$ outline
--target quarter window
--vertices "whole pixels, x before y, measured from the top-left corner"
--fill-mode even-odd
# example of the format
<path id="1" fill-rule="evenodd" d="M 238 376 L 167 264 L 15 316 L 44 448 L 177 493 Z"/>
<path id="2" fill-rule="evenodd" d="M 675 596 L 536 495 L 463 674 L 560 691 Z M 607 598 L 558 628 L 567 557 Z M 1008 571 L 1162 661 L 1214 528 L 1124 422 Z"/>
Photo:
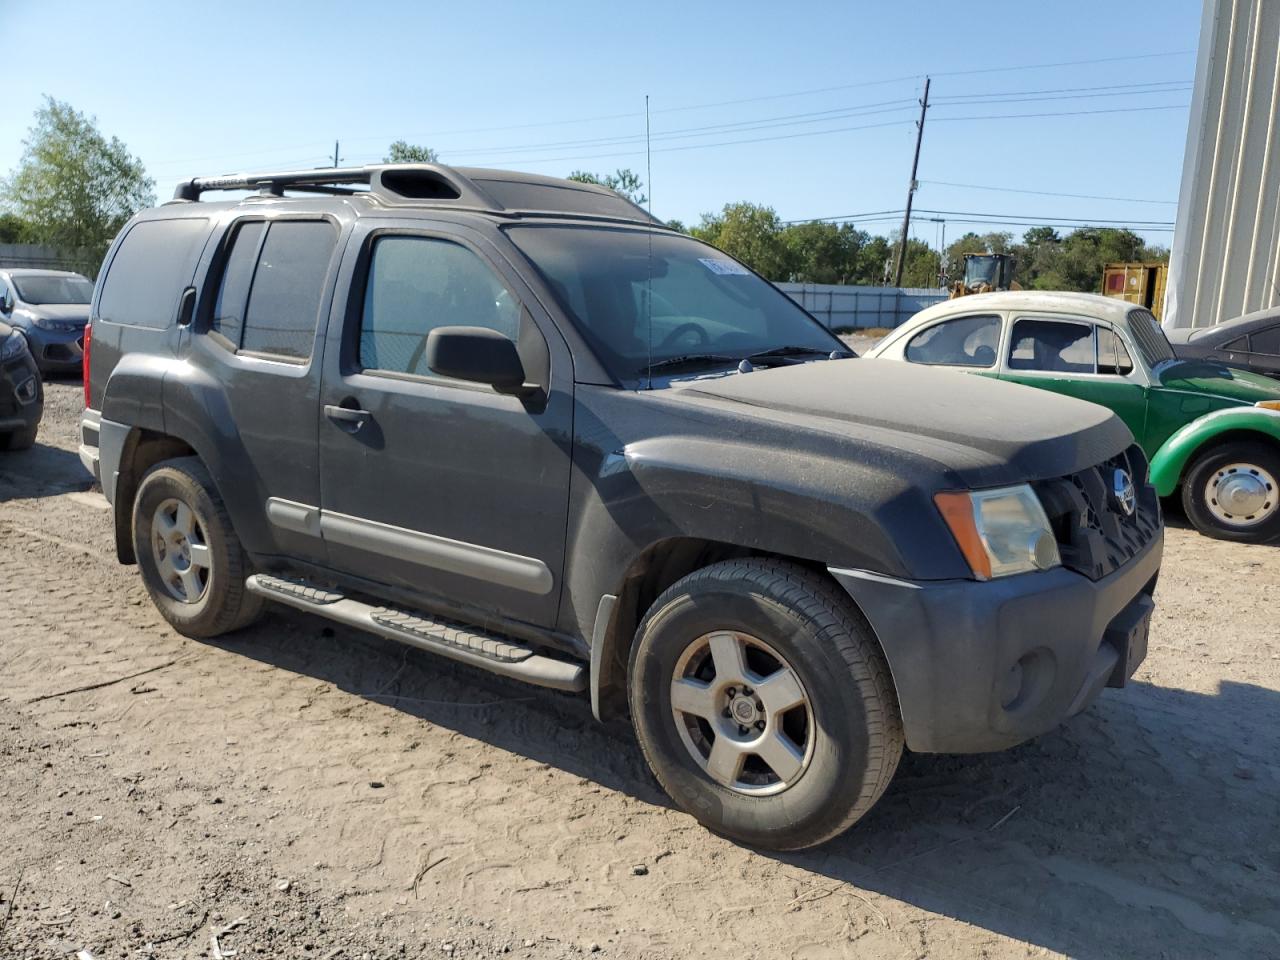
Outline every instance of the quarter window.
<path id="1" fill-rule="evenodd" d="M 1008 366 L 1013 370 L 1027 370 L 1051 372 L 1093 374 L 1095 369 L 1094 325 L 1085 323 L 1021 317 L 1015 322 L 1012 333 Z"/>
<path id="2" fill-rule="evenodd" d="M 236 232 L 223 269 L 210 326 L 237 349 L 292 361 L 305 361 L 310 357 L 317 327 L 319 309 L 325 290 L 325 282 L 338 236 L 335 228 L 326 220 L 280 220 L 271 222 L 253 221 L 242 224 Z"/>
<path id="3" fill-rule="evenodd" d="M 1123 341 L 1115 331 L 1109 328 L 1098 328 L 1098 342 L 1097 373 L 1104 374 L 1126 376 L 1133 371 L 1133 361 Z"/>
<path id="4" fill-rule="evenodd" d="M 954 318 L 933 325 L 915 336 L 907 344 L 905 355 L 908 361 L 921 364 L 990 367 L 996 364 L 1001 327 L 1001 318 L 995 314 Z"/>
<path id="5" fill-rule="evenodd" d="M 166 328 L 175 322 L 179 298 L 184 288 L 191 284 L 197 260 L 202 249 L 208 222 L 205 218 L 179 218 L 137 222 L 127 233 L 111 261 L 99 301 L 98 316 L 102 321 L 159 329 Z"/>
<path id="6" fill-rule="evenodd" d="M 375 240 L 366 284 L 359 343 L 359 360 L 361 368 L 420 375 L 431 374 L 425 363 L 425 344 L 430 331 L 443 326 L 475 326 L 493 329 L 513 340 L 517 339 L 521 312 L 519 303 L 487 264 L 471 250 L 451 241 L 423 237 L 385 236 Z"/>

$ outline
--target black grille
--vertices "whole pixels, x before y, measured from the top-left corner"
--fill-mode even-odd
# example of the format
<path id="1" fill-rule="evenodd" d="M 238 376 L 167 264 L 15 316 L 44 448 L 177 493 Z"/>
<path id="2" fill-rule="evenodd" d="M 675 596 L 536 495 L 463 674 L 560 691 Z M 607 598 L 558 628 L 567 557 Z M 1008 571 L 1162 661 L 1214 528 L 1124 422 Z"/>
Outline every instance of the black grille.
<path id="1" fill-rule="evenodd" d="M 1056 536 L 1063 565 L 1094 580 L 1107 576 L 1128 562 L 1156 537 L 1161 525 L 1160 505 L 1154 489 L 1147 481 L 1147 461 L 1139 446 L 1133 445 L 1122 453 L 1096 466 L 1062 478 L 1034 484 Z M 1114 477 L 1117 470 L 1125 470 L 1134 482 L 1135 507 L 1131 516 L 1123 510 L 1114 493 Z"/>

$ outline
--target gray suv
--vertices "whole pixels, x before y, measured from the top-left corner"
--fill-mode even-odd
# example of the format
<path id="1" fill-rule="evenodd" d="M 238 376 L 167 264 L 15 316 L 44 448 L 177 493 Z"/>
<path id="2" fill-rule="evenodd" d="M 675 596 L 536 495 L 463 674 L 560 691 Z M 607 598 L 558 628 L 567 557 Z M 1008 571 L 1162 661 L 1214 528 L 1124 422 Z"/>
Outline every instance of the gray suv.
<path id="1" fill-rule="evenodd" d="M 94 293 L 81 453 L 112 505 L 119 560 L 137 564 L 159 611 L 184 635 L 207 638 L 246 626 L 270 600 L 533 684 L 588 694 L 597 717 L 629 713 L 648 764 L 674 801 L 714 830 L 755 846 L 792 850 L 823 842 L 860 819 L 888 786 L 903 750 L 955 753 L 1001 749 L 1048 731 L 1130 677 L 1144 656 L 1163 539 L 1158 503 L 1128 429 L 1106 409 L 1043 391 L 860 358 L 780 292 L 726 254 L 670 229 L 607 188 L 503 171 L 407 165 L 196 179 L 180 184 L 174 202 L 136 216 L 113 243 Z M 208 203 L 210 191 L 248 191 L 248 198 Z"/>

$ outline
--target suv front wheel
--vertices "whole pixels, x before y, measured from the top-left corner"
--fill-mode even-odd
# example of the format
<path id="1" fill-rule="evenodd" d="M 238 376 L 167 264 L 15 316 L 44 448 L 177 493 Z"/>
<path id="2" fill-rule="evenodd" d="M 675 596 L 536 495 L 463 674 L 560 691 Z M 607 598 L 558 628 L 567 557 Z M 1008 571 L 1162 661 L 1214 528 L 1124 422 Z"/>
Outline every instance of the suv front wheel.
<path id="1" fill-rule="evenodd" d="M 159 611 L 178 632 L 190 637 L 209 638 L 246 626 L 260 615 L 264 602 L 245 588 L 245 579 L 249 572 L 249 562 L 232 526 L 220 496 L 201 460 L 193 456 L 157 462 L 143 477 L 134 502 L 133 517 L 134 550 L 146 588 Z"/>
<path id="2" fill-rule="evenodd" d="M 846 830 L 870 809 L 888 786 L 904 748 L 901 721 L 887 666 L 867 623 L 837 587 L 790 563 L 754 559 L 721 562 L 688 575 L 660 596 L 640 626 L 632 652 L 629 687 L 631 710 L 640 744 L 653 772 L 671 797 L 710 829 L 742 842 L 771 849 L 794 850 L 816 845 Z"/>

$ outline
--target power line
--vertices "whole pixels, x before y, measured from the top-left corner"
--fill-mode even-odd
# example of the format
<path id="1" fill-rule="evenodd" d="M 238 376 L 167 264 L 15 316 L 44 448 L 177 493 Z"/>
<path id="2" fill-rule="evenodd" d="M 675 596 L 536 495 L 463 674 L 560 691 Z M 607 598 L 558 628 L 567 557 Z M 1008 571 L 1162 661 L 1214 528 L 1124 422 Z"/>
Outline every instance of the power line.
<path id="1" fill-rule="evenodd" d="M 1142 112 L 1166 110 L 1186 110 L 1191 104 L 1173 104 L 1171 105 L 1133 107 L 1035 113 L 998 114 L 938 117 L 933 118 L 935 122 L 1005 119 L 1022 119 L 1074 116 Z"/>
<path id="2" fill-rule="evenodd" d="M 1093 195 L 1020 189 L 1015 188 L 969 184 L 942 181 L 920 180 L 922 184 L 988 191 L 1076 199 L 1088 199 L 1121 202 L 1166 205 L 1177 205 L 1177 201 L 1167 201 L 1099 195 Z"/>
<path id="3" fill-rule="evenodd" d="M 1017 66 L 995 67 L 955 71 L 933 71 L 932 76 L 960 76 L 1021 70 L 1042 69 L 1057 67 L 1088 65 L 1189 55 L 1194 55 L 1196 50 L 1181 50 L 1157 53 L 1048 63 Z"/>
<path id="4" fill-rule="evenodd" d="M 980 106 L 1010 103 L 1097 99 L 1115 97 L 1130 97 L 1157 94 L 1183 93 L 1193 89 L 1193 84 L 1189 82 L 1177 87 L 1136 91 L 1120 91 L 1079 94 L 1068 94 L 1037 96 L 1007 97 L 996 99 L 974 99 L 950 100 L 944 103 L 940 102 L 938 106 Z"/>

